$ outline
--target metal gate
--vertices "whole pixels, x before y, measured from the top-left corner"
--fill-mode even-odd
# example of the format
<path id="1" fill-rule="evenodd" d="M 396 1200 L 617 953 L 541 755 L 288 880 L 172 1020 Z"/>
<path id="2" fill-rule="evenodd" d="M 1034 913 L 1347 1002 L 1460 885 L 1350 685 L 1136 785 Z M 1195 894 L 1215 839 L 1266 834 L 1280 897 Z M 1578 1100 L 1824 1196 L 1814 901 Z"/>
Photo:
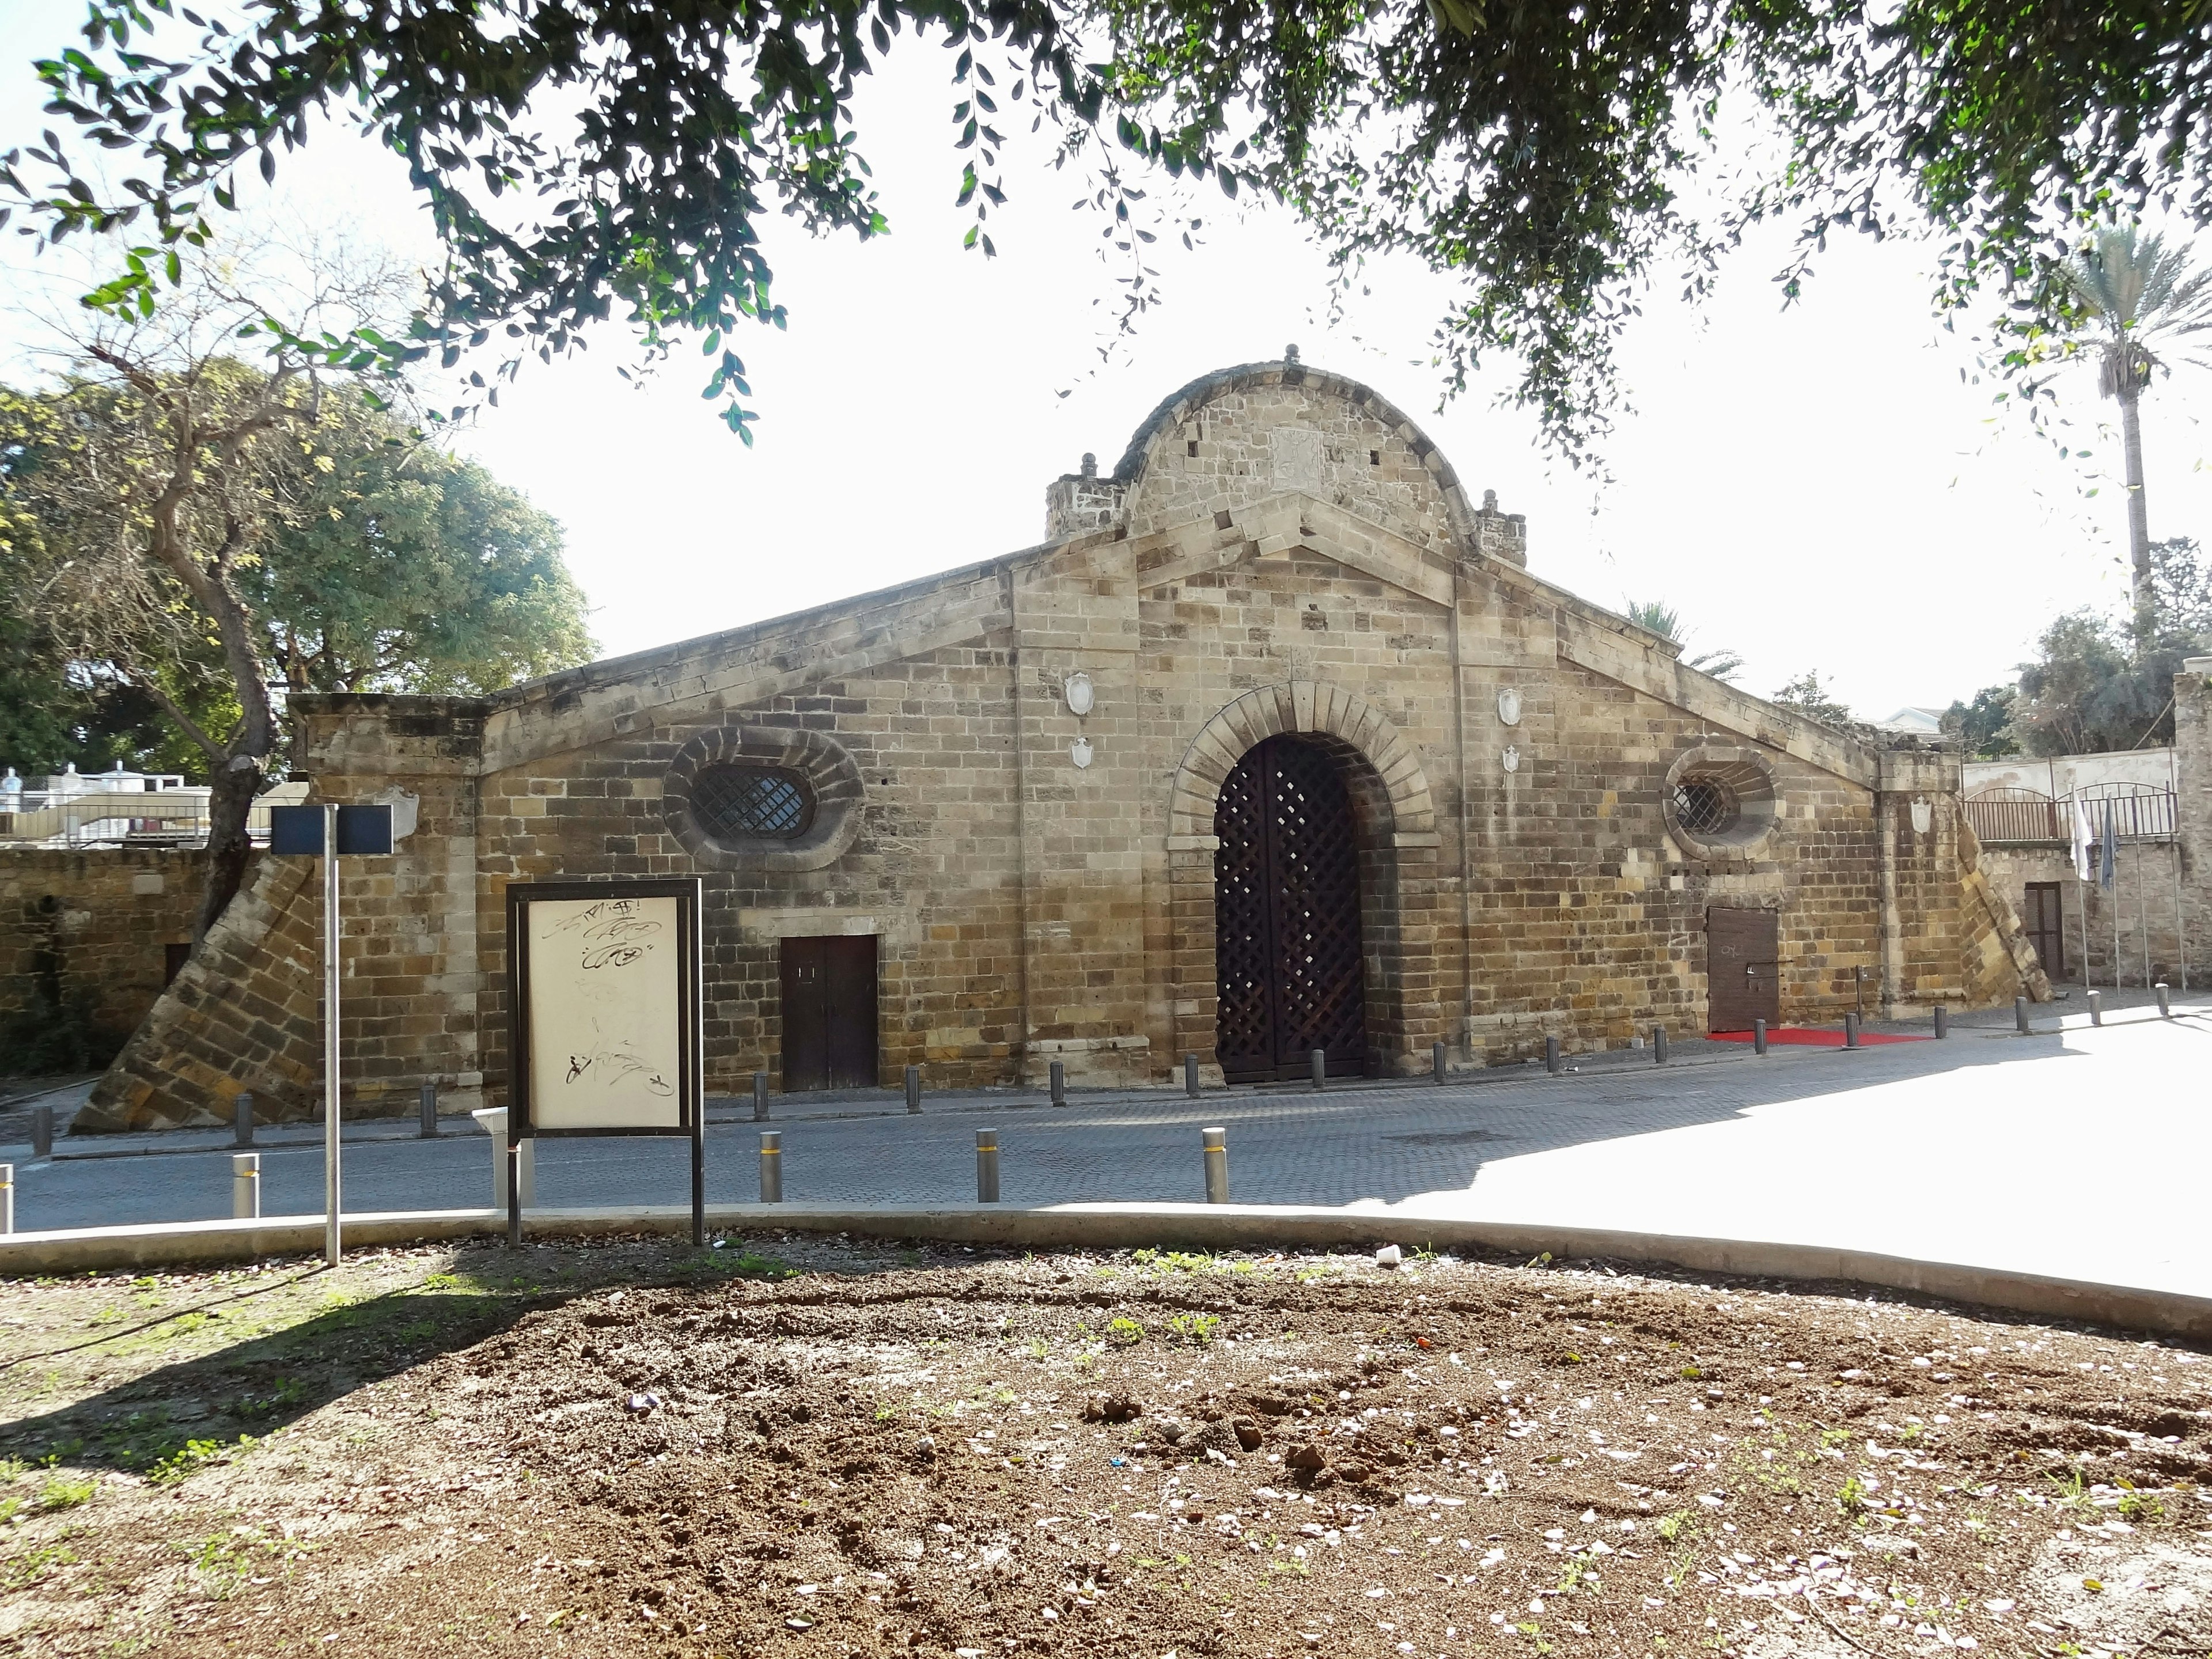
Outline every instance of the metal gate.
<path id="1" fill-rule="evenodd" d="M 1765 1018 L 1771 1028 L 1779 1024 L 1778 915 L 1769 910 L 1714 907 L 1708 911 L 1707 972 L 1710 1031 L 1750 1031 L 1755 1019 Z"/>
<path id="2" fill-rule="evenodd" d="M 1226 1080 L 1249 1081 L 1307 1076 L 1313 1048 L 1323 1049 L 1330 1075 L 1360 1075 L 1367 1061 L 1357 842 L 1349 797 L 1335 763 L 1324 751 L 1294 738 L 1277 736 L 1250 750 L 1224 781 L 1215 817 L 1218 1060 Z"/>
<path id="3" fill-rule="evenodd" d="M 787 938 L 781 941 L 782 1086 L 785 1091 L 875 1086 L 878 1082 L 878 940 L 873 935 Z"/>

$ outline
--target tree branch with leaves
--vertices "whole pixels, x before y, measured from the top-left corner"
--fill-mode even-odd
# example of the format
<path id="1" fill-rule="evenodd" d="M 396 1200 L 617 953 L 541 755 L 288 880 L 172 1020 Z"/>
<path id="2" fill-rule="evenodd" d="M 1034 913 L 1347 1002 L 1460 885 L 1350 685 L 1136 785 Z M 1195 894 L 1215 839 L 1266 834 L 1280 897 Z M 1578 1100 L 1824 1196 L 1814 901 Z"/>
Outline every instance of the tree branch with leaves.
<path id="1" fill-rule="evenodd" d="M 269 179 L 324 118 L 353 120 L 391 149 L 428 209 L 448 257 L 409 325 L 293 337 L 301 356 L 395 373 L 491 346 L 494 368 L 465 370 L 471 395 L 491 398 L 526 359 L 572 351 L 592 325 L 620 315 L 652 362 L 687 343 L 708 358 L 707 394 L 741 434 L 753 419 L 738 331 L 787 320 L 761 239 L 774 210 L 814 232 L 884 233 L 850 101 L 856 83 L 910 39 L 942 39 L 953 82 L 947 185 L 975 215 L 966 240 L 986 253 L 1018 113 L 1053 131 L 1052 165 L 1081 164 L 1132 259 L 1126 305 L 1148 302 L 1143 172 L 1288 204 L 1351 282 L 1370 258 L 1408 255 L 1463 284 L 1436 334 L 1447 390 L 1495 372 L 1560 454 L 1595 459 L 1620 401 L 1615 347 L 1654 293 L 1700 302 L 1723 255 L 1764 220 L 1796 227 L 1779 292 L 1795 298 L 1833 234 L 1932 232 L 1940 240 L 1936 307 L 2006 308 L 2020 327 L 2057 328 L 2076 308 L 2063 266 L 2090 223 L 2160 204 L 2199 225 L 2212 218 L 2212 35 L 2191 8 L 2132 3 L 2086 9 L 2035 0 L 1674 0 L 1558 6 L 1519 0 L 706 0 L 662 9 L 601 0 L 526 0 L 489 9 L 462 0 L 240 0 L 233 21 L 208 22 L 165 0 L 89 0 L 82 43 L 38 64 L 58 122 L 117 166 L 112 185 L 56 131 L 4 158 L 0 183 L 44 238 L 111 233 L 136 244 L 97 304 L 141 306 L 235 198 L 241 168 Z"/>

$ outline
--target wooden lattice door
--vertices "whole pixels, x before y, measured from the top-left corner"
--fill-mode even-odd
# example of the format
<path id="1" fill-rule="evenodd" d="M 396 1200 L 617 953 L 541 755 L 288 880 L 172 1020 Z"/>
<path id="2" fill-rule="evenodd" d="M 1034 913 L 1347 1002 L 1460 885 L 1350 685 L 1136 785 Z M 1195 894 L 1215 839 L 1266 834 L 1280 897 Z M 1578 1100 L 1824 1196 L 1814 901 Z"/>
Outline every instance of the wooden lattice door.
<path id="1" fill-rule="evenodd" d="M 1251 1081 L 1306 1076 L 1312 1048 L 1324 1049 L 1329 1074 L 1360 1074 L 1367 1061 L 1358 852 L 1351 804 L 1340 774 L 1327 753 L 1293 738 L 1278 737 L 1251 750 L 1224 781 L 1216 813 L 1218 1057 L 1226 1080 Z"/>

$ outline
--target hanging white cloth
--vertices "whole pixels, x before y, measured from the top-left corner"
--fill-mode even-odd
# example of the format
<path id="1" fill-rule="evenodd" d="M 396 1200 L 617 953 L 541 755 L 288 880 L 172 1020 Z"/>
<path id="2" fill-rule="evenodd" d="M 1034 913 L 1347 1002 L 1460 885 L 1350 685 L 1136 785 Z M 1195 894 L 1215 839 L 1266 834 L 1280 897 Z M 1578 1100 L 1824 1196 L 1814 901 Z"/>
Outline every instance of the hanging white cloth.
<path id="1" fill-rule="evenodd" d="M 2092 845 L 2095 838 L 2087 804 L 2077 796 L 2072 801 L 2072 860 L 2077 879 L 2084 883 L 2093 880 L 2095 872 L 2092 859 Z"/>

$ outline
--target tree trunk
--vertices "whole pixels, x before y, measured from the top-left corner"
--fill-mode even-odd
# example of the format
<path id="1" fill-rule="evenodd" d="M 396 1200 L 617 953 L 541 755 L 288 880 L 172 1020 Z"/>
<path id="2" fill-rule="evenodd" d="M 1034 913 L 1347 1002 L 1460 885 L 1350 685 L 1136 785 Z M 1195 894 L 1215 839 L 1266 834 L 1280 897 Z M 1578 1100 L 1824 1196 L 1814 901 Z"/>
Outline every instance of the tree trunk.
<path id="1" fill-rule="evenodd" d="M 2118 396 L 2121 411 L 2131 561 L 2131 598 L 2138 651 L 2149 647 L 2155 628 L 2139 410 L 2139 394 L 2128 365 L 2124 365 Z"/>
<path id="2" fill-rule="evenodd" d="M 249 810 L 258 793 L 262 771 L 253 758 L 238 757 L 245 764 L 221 766 L 213 773 L 209 805 L 208 861 L 200 908 L 194 923 L 192 944 L 195 951 L 242 885 L 252 848 L 247 829 Z"/>
<path id="3" fill-rule="evenodd" d="M 240 888 L 252 848 L 247 830 L 248 811 L 264 775 L 264 763 L 275 743 L 275 718 L 265 672 L 245 606 L 230 586 L 226 572 L 208 581 L 203 600 L 214 615 L 243 714 L 211 776 L 207 872 L 200 911 L 195 924 L 193 944 L 195 951 Z"/>

